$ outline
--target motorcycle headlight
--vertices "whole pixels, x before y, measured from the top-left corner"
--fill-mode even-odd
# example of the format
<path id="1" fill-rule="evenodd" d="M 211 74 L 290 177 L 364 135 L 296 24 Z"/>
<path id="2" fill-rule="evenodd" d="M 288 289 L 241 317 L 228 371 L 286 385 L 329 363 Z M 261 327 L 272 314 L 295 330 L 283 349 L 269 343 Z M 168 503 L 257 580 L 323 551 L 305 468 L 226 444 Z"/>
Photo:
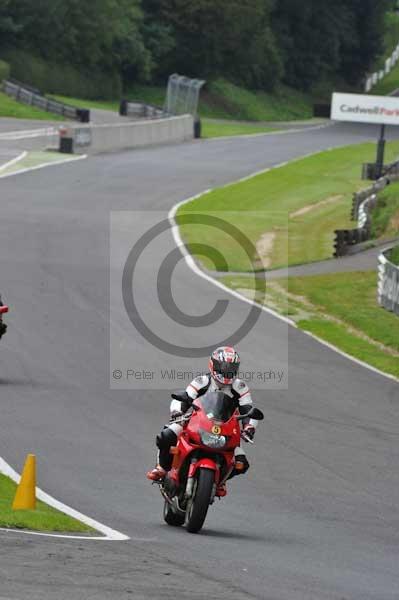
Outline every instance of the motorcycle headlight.
<path id="1" fill-rule="evenodd" d="M 218 435 L 203 431 L 202 433 L 201 431 L 201 440 L 203 444 L 211 448 L 221 448 L 225 446 L 227 441 L 227 440 L 226 436 L 224 436 Z"/>

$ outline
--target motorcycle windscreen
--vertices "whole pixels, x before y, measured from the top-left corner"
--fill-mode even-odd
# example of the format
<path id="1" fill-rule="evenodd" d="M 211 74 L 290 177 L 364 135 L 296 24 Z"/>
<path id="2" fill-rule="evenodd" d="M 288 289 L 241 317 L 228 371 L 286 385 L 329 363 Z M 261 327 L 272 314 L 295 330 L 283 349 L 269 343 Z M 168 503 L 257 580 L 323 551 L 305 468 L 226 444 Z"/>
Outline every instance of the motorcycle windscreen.
<path id="1" fill-rule="evenodd" d="M 230 397 L 220 391 L 208 391 L 200 400 L 204 411 L 208 417 L 208 418 L 226 422 L 231 418 L 236 408 L 234 400 Z"/>

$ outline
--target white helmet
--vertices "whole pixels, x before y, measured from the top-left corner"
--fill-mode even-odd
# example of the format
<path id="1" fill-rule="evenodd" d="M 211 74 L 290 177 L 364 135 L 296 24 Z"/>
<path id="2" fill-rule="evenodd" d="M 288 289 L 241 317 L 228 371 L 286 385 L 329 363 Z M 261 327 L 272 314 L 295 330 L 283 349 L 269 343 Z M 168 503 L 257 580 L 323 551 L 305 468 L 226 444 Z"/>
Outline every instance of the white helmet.
<path id="1" fill-rule="evenodd" d="M 216 382 L 223 385 L 231 385 L 238 374 L 240 363 L 240 357 L 234 348 L 230 347 L 218 347 L 212 354 L 209 360 L 209 368 L 211 375 Z"/>

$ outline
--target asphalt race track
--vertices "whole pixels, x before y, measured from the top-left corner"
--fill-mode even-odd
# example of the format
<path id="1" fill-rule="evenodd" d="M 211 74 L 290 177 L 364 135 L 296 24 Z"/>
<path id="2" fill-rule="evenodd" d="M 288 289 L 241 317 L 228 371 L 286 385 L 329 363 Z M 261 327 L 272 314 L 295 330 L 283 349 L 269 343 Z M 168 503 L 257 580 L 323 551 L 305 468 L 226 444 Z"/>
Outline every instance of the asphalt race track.
<path id="1" fill-rule="evenodd" d="M 25 600 L 147 599 L 236 600 L 393 600 L 399 598 L 399 445 L 399 385 L 350 361 L 297 330 L 289 328 L 289 389 L 255 391 L 258 406 L 267 414 L 249 454 L 252 467 L 248 475 L 231 482 L 229 496 L 211 509 L 202 534 L 195 536 L 163 525 L 159 492 L 145 480 L 145 471 L 154 461 L 154 436 L 167 418 L 169 391 L 110 390 L 109 309 L 109 215 L 112 210 L 167 210 L 184 198 L 275 164 L 328 147 L 377 138 L 375 128 L 334 126 L 300 133 L 204 142 L 93 157 L 87 160 L 0 180 L 0 289 L 10 306 L 9 331 L 1 344 L 0 384 L 1 388 L 0 455 L 19 471 L 27 452 L 37 453 L 40 486 L 59 500 L 132 537 L 128 542 L 56 540 L 0 531 L 0 599 Z M 246 367 L 260 366 L 266 355 L 283 361 L 287 325 L 264 312 L 240 348 Z M 193 274 L 185 264 L 180 264 L 175 291 L 199 315 L 224 293 Z M 132 332 L 131 351 L 155 364 L 174 365 L 176 359 L 163 354 Z M 163 328 L 163 317 L 142 281 L 136 293 L 151 314 L 154 328 Z M 243 303 L 230 297 L 229 322 L 242 318 Z M 196 342 L 209 343 L 203 330 L 196 330 Z M 147 262 L 149 271 L 158 269 L 159 255 Z"/>

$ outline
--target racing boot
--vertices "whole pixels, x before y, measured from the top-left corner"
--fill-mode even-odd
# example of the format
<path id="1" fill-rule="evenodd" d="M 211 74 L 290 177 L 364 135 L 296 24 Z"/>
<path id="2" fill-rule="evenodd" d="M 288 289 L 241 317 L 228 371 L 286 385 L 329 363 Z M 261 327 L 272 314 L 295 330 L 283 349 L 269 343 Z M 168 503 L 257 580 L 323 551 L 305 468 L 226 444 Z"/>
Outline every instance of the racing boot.
<path id="1" fill-rule="evenodd" d="M 221 497 L 225 497 L 227 494 L 227 490 L 226 483 L 225 483 L 218 485 L 216 489 L 215 496 L 221 498 Z"/>
<path id="2" fill-rule="evenodd" d="M 152 470 L 147 472 L 147 478 L 152 481 L 156 482 L 160 482 L 161 481 L 165 478 L 166 472 L 160 465 L 158 465 Z"/>

